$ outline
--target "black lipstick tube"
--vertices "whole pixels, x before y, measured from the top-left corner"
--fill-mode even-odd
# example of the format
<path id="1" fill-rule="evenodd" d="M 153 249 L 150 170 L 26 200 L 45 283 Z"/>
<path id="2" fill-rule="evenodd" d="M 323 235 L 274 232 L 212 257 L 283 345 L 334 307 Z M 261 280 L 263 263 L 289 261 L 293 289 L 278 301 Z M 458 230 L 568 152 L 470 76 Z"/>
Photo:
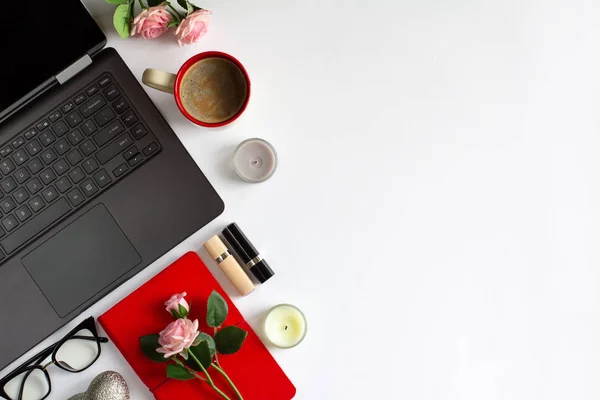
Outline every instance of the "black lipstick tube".
<path id="1" fill-rule="evenodd" d="M 232 223 L 225 228 L 222 233 L 225 238 L 234 250 L 256 278 L 258 279 L 260 283 L 264 283 L 274 275 L 274 273 L 271 269 L 266 261 L 261 256 L 256 249 L 236 223 Z"/>

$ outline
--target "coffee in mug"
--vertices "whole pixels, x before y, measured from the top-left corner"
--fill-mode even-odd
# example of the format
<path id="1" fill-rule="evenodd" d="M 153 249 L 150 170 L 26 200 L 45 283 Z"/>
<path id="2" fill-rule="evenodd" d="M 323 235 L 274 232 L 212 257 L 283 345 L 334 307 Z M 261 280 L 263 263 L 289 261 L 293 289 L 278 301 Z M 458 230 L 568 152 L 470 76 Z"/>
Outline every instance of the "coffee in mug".
<path id="1" fill-rule="evenodd" d="M 235 64 L 223 58 L 211 57 L 199 61 L 189 68 L 182 78 L 179 91 L 181 102 L 185 110 L 196 119 L 209 123 L 220 123 L 233 117 L 242 107 L 247 95 L 247 83 L 243 74 Z"/>
<path id="2" fill-rule="evenodd" d="M 240 62 L 228 54 L 219 52 L 207 52 L 198 54 L 186 61 L 176 74 L 169 73 L 153 69 L 144 70 L 142 81 L 147 85 L 160 90 L 174 94 L 177 105 L 182 113 L 192 122 L 198 125 L 208 127 L 216 127 L 225 125 L 235 120 L 246 108 L 250 94 L 250 81 L 246 71 Z"/>

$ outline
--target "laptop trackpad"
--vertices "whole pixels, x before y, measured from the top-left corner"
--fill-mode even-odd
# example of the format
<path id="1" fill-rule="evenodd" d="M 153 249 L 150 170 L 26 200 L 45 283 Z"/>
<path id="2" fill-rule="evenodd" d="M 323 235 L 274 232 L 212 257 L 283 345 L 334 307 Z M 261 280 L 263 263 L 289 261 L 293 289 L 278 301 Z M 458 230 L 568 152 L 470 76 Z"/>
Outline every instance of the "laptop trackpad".
<path id="1" fill-rule="evenodd" d="M 22 259 L 23 264 L 60 317 L 64 317 L 141 262 L 141 258 L 121 229 L 103 204 L 99 204 L 42 244 Z"/>

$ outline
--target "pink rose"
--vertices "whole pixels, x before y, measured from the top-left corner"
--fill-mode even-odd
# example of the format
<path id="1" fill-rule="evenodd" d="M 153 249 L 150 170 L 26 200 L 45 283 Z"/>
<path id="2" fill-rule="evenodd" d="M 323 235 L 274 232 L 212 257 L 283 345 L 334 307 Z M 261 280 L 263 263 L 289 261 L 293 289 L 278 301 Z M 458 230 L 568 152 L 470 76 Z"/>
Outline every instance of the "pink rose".
<path id="1" fill-rule="evenodd" d="M 165 301 L 166 311 L 170 313 L 173 310 L 178 313 L 179 313 L 179 305 L 183 306 L 186 311 L 186 315 L 188 311 L 189 313 L 190 308 L 189 304 L 187 302 L 184 298 L 187 294 L 188 293 L 184 292 L 180 294 L 174 294 L 166 303 Z"/>
<path id="2" fill-rule="evenodd" d="M 172 17 L 163 2 L 163 4 L 143 10 L 134 20 L 132 25 L 131 36 L 139 34 L 145 39 L 153 39 L 165 33 L 168 29 L 168 25 L 171 21 Z"/>
<path id="3" fill-rule="evenodd" d="M 158 342 L 162 347 L 155 350 L 160 353 L 164 353 L 164 358 L 168 358 L 177 354 L 181 355 L 185 359 L 189 358 L 186 350 L 193 345 L 199 334 L 198 329 L 198 320 L 192 321 L 186 318 L 178 319 L 168 325 L 164 330 L 159 333 L 159 338 Z"/>
<path id="4" fill-rule="evenodd" d="M 190 44 L 197 42 L 207 31 L 208 25 L 210 19 L 211 11 L 200 9 L 187 16 L 180 24 L 175 32 L 177 36 L 179 45 Z"/>

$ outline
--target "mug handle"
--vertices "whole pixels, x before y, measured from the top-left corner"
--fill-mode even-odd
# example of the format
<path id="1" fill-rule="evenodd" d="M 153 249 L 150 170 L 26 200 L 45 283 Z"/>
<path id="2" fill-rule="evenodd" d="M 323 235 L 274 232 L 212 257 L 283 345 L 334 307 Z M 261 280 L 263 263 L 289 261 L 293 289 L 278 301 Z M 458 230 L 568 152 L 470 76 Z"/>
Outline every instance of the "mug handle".
<path id="1" fill-rule="evenodd" d="M 142 81 L 145 85 L 161 91 L 173 94 L 176 75 L 171 73 L 155 69 L 148 68 L 143 72 Z"/>

